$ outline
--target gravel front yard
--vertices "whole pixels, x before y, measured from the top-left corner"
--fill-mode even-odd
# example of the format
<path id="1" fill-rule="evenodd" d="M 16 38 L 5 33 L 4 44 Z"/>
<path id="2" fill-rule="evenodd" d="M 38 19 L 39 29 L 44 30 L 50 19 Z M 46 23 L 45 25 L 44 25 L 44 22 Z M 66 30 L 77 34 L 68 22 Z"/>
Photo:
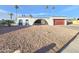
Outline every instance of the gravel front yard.
<path id="1" fill-rule="evenodd" d="M 68 41 L 72 39 L 72 37 L 74 37 L 78 32 L 78 31 L 70 29 L 64 28 L 65 27 L 55 26 L 48 26 L 42 25 L 44 26 L 33 26 L 28 28 L 24 28 L 19 30 L 14 31 L 0 35 L 0 52 L 14 52 L 14 51 L 19 49 L 20 51 L 25 53 L 28 52 L 32 52 L 30 53 L 39 51 L 46 52 L 56 52 L 62 48 Z M 54 47 L 51 46 L 52 42 L 53 43 L 57 45 Z M 45 51 L 42 51 L 43 50 Z"/>

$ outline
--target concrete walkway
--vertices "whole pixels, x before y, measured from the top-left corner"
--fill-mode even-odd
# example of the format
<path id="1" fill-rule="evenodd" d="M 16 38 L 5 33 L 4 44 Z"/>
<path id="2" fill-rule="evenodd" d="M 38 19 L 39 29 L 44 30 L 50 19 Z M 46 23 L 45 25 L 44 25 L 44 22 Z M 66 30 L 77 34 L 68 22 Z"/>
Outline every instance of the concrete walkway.
<path id="1" fill-rule="evenodd" d="M 71 42 L 62 52 L 63 53 L 79 53 L 79 35 L 74 39 L 75 40 Z"/>
<path id="2" fill-rule="evenodd" d="M 79 33 L 76 38 L 64 49 L 61 53 L 79 53 Z M 70 28 L 75 30 L 79 30 L 79 26 L 65 26 L 66 28 Z"/>

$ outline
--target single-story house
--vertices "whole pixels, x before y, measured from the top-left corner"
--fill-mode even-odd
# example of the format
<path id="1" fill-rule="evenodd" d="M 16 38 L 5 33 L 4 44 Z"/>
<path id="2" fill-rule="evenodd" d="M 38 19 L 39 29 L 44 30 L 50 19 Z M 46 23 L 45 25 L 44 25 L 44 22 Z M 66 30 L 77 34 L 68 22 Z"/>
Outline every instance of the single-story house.
<path id="1" fill-rule="evenodd" d="M 78 25 L 77 24 L 79 25 L 79 18 L 75 18 L 77 19 L 72 20 L 72 24 Z"/>
<path id="2" fill-rule="evenodd" d="M 31 17 L 27 16 L 29 17 L 18 17 L 16 21 L 16 25 L 24 25 L 22 26 L 29 25 L 67 25 L 67 17 L 63 16 L 59 16 L 47 17 Z"/>

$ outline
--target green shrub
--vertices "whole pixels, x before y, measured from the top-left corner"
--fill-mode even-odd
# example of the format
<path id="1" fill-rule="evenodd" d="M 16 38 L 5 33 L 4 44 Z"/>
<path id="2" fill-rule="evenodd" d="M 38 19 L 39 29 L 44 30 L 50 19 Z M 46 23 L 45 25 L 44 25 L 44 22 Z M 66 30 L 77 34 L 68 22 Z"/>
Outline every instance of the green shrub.
<path id="1" fill-rule="evenodd" d="M 12 23 L 13 25 L 14 21 L 12 20 L 1 20 L 0 23 L 1 26 L 5 26 L 6 25 L 10 27 Z"/>

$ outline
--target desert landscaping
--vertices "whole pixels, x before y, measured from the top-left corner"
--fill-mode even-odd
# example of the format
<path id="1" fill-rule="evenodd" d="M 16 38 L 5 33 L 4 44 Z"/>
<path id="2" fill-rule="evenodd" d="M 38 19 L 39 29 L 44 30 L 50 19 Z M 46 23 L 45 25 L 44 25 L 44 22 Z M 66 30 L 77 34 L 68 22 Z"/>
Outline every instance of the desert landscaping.
<path id="1" fill-rule="evenodd" d="M 74 39 L 75 35 L 77 35 L 78 31 L 76 30 L 69 29 L 61 26 L 56 26 L 42 25 L 38 25 L 34 26 L 28 27 L 19 28 L 16 30 L 12 31 L 8 32 L 10 31 L 7 32 L 6 31 L 9 29 L 10 30 L 11 28 L 10 29 L 8 27 L 8 29 L 4 29 L 3 34 L 1 30 L 0 31 L 1 35 L 0 33 L 0 52 L 3 53 L 12 53 L 16 51 L 17 50 L 19 50 L 19 52 L 24 53 L 46 53 L 47 52 L 52 53 L 61 52 L 63 49 L 64 48 L 66 47 L 68 43 Z M 5 34 L 4 32 L 5 31 Z"/>
<path id="2" fill-rule="evenodd" d="M 0 6 L 4 8 L 0 8 L 0 9 L 4 10 L 5 8 L 5 11 L 10 11 L 4 14 L 4 13 L 1 14 L 0 21 L 0 53 L 53 53 L 70 52 L 79 52 L 78 48 L 79 46 L 78 47 L 79 41 L 78 43 L 79 37 L 79 18 L 73 15 L 74 13 L 71 14 L 75 17 L 73 17 L 68 13 L 70 12 L 66 13 L 69 15 L 63 16 L 66 14 L 60 13 L 59 17 L 58 14 L 59 10 L 61 10 L 65 9 L 65 6 L 55 6 L 49 5 L 45 6 L 41 5 L 34 6 L 30 5 L 29 6 L 25 5 L 8 5 L 4 6 L 2 5 Z M 52 10 L 56 10 L 54 9 L 57 9 L 57 10 L 55 12 L 56 15 L 53 14 Z M 71 6 L 67 6 L 68 8 L 70 7 L 71 9 Z M 73 26 L 73 25 L 77 25 L 78 26 Z M 41 14 L 46 13 L 43 15 Z M 73 48 L 75 47 L 76 49 Z M 58 9 L 57 8 L 60 8 Z"/>

